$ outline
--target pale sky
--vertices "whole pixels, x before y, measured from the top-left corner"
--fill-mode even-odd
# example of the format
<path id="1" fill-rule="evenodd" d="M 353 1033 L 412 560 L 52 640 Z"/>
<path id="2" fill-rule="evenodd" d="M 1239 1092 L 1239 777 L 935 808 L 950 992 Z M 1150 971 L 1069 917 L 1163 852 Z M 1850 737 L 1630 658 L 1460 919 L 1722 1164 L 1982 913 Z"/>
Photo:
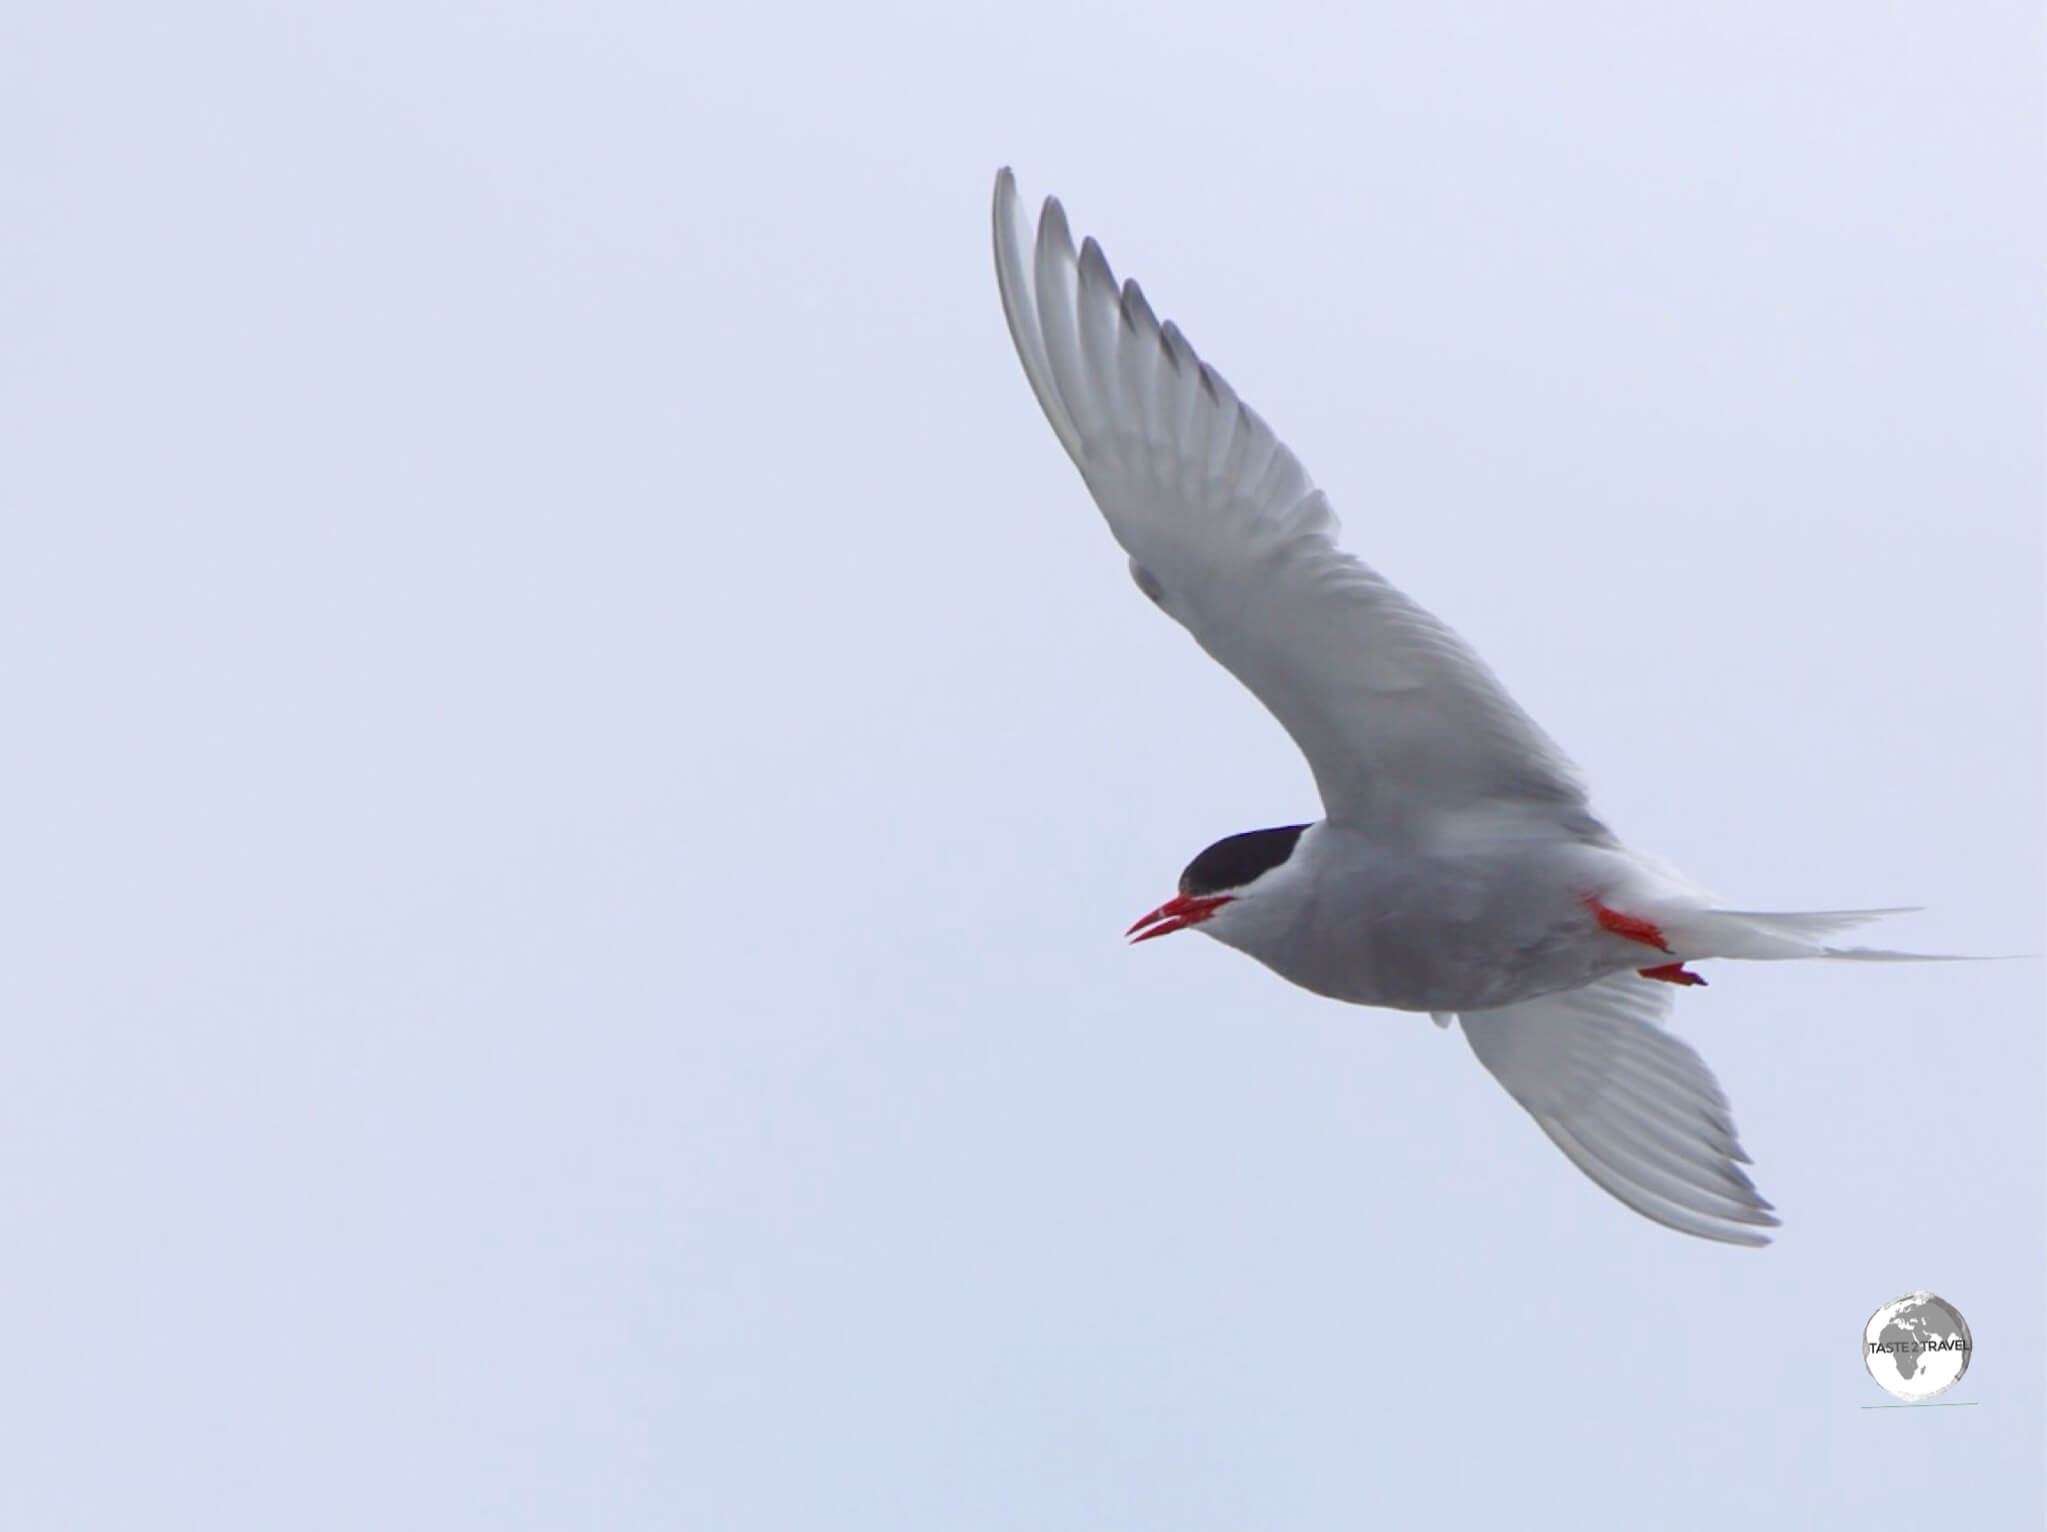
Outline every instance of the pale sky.
<path id="1" fill-rule="evenodd" d="M 1303 763 L 1258 705 L 1140 597 L 1010 353 L 986 247 L 993 171 L 1052 192 L 1294 447 L 1346 522 L 1346 543 L 1463 632 L 1582 767 L 1619 833 L 1746 908 L 1925 905 L 1875 939 L 1941 952 L 2042 950 L 2043 37 L 2036 4 L 1035 6 L 225 5 L 17 7 L 0 26 L 4 324 L 0 976 L 9 1039 L 0 1132 L 0 1525 L 39 1529 L 1083 1529 L 2039 1527 L 2044 1481 L 2042 965 L 1713 965 L 1675 1019 L 1720 1075 L 1783 1231 L 1763 1252 L 1687 1240 L 1628 1213 L 1570 1168 L 1467 1052 L 1421 1017 L 1325 1003 L 1194 936 L 1127 950 L 1119 935 L 1214 838 L 1317 814 Z M 1977 1343 L 1958 1409 L 1886 1411 L 1858 1356 L 1870 1312 L 1920 1288 L 1960 1309 Z"/>

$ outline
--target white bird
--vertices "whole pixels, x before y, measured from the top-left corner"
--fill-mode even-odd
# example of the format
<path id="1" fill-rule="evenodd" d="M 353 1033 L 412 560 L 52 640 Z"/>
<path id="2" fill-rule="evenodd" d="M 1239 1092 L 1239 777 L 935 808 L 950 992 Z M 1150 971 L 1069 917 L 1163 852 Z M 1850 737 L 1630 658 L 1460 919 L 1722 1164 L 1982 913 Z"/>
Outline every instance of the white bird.
<path id="1" fill-rule="evenodd" d="M 994 259 L 1007 324 L 1033 393 L 1124 551 L 1138 587 L 1261 700 L 1305 754 L 1327 815 L 1321 822 L 1234 834 L 1205 849 L 1182 873 L 1178 894 L 1130 928 L 1137 941 L 1195 928 L 1324 997 L 1457 1019 L 1476 1057 L 1583 1173 L 1634 1211 L 1687 1234 L 1755 1246 L 1778 1221 L 1749 1178 L 1724 1094 L 1697 1053 L 1662 1027 L 1674 987 L 1706 982 L 1685 965 L 1709 958 L 1894 958 L 1908 955 L 1828 946 L 1824 938 L 1892 910 L 1766 914 L 1731 910 L 1621 843 L 1591 811 L 1582 781 L 1564 755 L 1456 634 L 1335 543 L 1338 521 L 1293 454 L 1129 281 L 1119 286 L 1092 238 L 1075 250 L 1061 204 L 1047 198 L 1033 236 L 1007 167 L 995 179 Z"/>

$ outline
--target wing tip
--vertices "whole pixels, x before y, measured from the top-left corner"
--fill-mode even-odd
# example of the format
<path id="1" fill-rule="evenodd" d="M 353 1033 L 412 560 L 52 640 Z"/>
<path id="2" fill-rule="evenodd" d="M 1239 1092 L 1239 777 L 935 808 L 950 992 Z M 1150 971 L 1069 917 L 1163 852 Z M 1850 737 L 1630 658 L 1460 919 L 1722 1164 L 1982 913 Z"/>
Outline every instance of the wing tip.
<path id="1" fill-rule="evenodd" d="M 1084 238 L 1079 249 L 1078 265 L 1083 282 L 1104 287 L 1113 296 L 1116 292 L 1116 282 L 1104 251 L 1096 239 L 1091 235 Z"/>
<path id="2" fill-rule="evenodd" d="M 992 218 L 998 250 L 1007 230 L 1021 223 L 1020 202 L 1015 175 L 1010 167 L 1005 164 L 997 171 L 994 181 L 992 200 Z"/>
<path id="3" fill-rule="evenodd" d="M 1074 247 L 1069 224 L 1061 201 L 1056 195 L 1047 195 L 1041 204 L 1038 228 L 1038 241 L 1041 252 L 1049 245 L 1057 248 L 1070 256 Z"/>

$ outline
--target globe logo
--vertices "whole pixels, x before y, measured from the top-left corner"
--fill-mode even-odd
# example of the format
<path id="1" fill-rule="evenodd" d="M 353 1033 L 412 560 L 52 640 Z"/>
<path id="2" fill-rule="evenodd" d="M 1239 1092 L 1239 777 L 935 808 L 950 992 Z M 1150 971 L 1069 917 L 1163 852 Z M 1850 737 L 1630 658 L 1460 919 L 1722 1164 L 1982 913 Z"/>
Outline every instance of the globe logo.
<path id="1" fill-rule="evenodd" d="M 1921 1291 L 1898 1298 L 1878 1309 L 1865 1326 L 1864 1360 L 1871 1377 L 1891 1395 L 1908 1402 L 1920 1402 L 1939 1395 L 1961 1380 L 1968 1368 L 1972 1344 L 1968 1326 L 1956 1308 L 1930 1292 Z"/>

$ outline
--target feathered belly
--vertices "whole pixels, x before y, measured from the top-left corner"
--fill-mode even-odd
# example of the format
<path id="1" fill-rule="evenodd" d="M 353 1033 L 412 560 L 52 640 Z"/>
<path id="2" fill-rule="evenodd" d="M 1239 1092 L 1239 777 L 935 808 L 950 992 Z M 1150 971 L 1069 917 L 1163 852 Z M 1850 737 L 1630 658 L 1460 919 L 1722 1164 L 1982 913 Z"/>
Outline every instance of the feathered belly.
<path id="1" fill-rule="evenodd" d="M 1559 890 L 1519 896 L 1387 900 L 1352 909 L 1347 919 L 1325 901 L 1292 942 L 1264 960 L 1281 976 L 1320 995 L 1350 1003 L 1422 1012 L 1458 1012 L 1488 1009 L 1583 986 L 1620 969 L 1639 965 L 1631 951 L 1596 925 L 1576 893 Z"/>

